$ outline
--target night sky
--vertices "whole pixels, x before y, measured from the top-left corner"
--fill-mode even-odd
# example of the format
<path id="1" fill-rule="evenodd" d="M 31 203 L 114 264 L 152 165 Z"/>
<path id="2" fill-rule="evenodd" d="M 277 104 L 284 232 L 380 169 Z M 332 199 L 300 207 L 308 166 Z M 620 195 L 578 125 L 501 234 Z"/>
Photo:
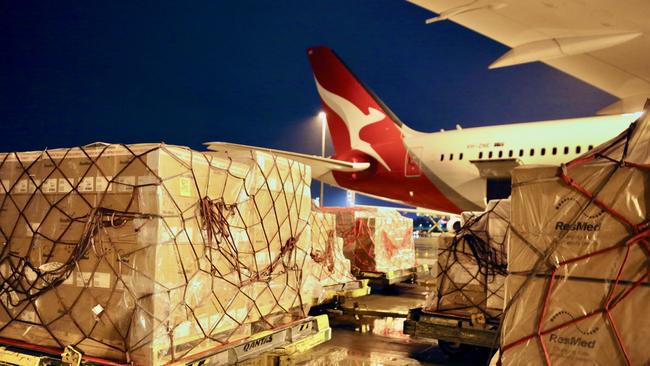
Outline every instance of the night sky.
<path id="1" fill-rule="evenodd" d="M 129 143 L 162 141 L 201 149 L 204 141 L 224 141 L 320 154 L 320 130 L 315 116 L 321 107 L 305 51 L 308 46 L 323 45 L 331 46 L 354 72 L 410 127 L 422 131 L 436 131 L 459 123 L 465 127 L 593 115 L 595 111 L 614 101 L 613 97 L 552 68 L 539 63 L 489 71 L 486 67 L 508 48 L 451 22 L 424 25 L 431 13 L 403 0 L 329 0 L 321 1 L 280 1 L 132 2 L 110 1 L 69 2 L 17 1 L 0 3 L 0 151 L 27 150 L 74 146 L 97 141 Z"/>

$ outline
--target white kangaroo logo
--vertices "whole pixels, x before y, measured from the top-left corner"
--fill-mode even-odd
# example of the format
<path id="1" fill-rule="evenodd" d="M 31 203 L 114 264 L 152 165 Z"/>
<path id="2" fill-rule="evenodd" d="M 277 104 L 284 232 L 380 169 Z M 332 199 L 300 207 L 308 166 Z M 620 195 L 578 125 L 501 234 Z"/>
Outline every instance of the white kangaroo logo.
<path id="1" fill-rule="evenodd" d="M 368 114 L 366 114 L 350 101 L 324 88 L 315 77 L 317 89 L 324 102 L 341 118 L 348 128 L 350 139 L 351 148 L 364 152 L 376 159 L 380 163 L 389 171 L 391 170 L 374 148 L 367 142 L 360 139 L 360 130 L 366 126 L 381 121 L 387 116 L 380 111 L 371 107 L 368 108 Z"/>

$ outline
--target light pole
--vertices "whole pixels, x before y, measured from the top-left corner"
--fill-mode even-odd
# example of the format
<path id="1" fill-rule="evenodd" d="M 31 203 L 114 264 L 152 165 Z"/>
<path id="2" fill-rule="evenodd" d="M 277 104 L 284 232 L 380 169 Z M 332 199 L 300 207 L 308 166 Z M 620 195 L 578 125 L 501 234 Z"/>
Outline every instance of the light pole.
<path id="1" fill-rule="evenodd" d="M 318 115 L 321 122 L 322 128 L 321 133 L 322 131 L 321 138 L 321 155 L 324 159 L 325 155 L 325 139 L 326 133 L 327 117 L 325 112 L 321 111 Z M 320 182 L 320 193 L 319 202 L 321 207 L 324 207 L 324 184 L 322 180 Z"/>

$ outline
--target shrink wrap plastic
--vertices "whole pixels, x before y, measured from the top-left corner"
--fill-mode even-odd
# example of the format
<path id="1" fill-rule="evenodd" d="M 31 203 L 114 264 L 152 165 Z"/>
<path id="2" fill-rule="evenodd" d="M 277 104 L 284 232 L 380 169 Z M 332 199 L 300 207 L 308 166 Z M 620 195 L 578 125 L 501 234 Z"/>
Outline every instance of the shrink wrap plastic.
<path id="1" fill-rule="evenodd" d="M 603 144 L 563 166 L 523 166 L 513 171 L 512 210 L 512 227 L 508 248 L 508 276 L 506 280 L 506 308 L 503 319 L 501 339 L 503 365 L 650 365 L 650 318 L 647 313 L 650 299 L 648 224 L 648 193 L 650 161 L 650 128 L 647 118 L 638 121 L 616 138 Z"/>
<path id="2" fill-rule="evenodd" d="M 160 144 L 116 145 L 95 144 L 82 147 L 0 155 L 0 337 L 59 348 L 70 344 L 89 356 L 146 365 L 164 363 L 182 358 L 306 316 L 309 306 L 301 292 L 311 291 L 301 283 L 303 258 L 311 252 L 308 241 L 301 244 L 298 239 L 307 226 L 311 210 L 309 168 L 300 163 L 262 153 L 248 153 L 235 156 L 224 153 L 202 153 L 183 147 Z"/>
<path id="3" fill-rule="evenodd" d="M 357 280 L 351 273 L 351 262 L 343 255 L 343 239 L 336 235 L 336 214 L 323 212 L 319 207 L 312 207 L 308 226 L 299 239 L 311 244 L 300 245 L 299 247 L 310 248 L 310 252 L 305 257 L 305 262 L 302 266 L 303 270 L 303 295 L 310 296 L 318 303 L 328 299 L 323 298 L 325 288 L 329 286 L 343 285 L 348 282 Z"/>
<path id="4" fill-rule="evenodd" d="M 386 272 L 415 267 L 415 246 L 413 238 L 413 224 L 412 219 L 403 216 L 394 210 L 388 209 L 354 208 L 340 208 L 324 207 L 324 211 L 336 214 L 337 234 L 344 239 L 343 249 L 345 256 L 351 260 L 353 269 L 357 271 L 380 272 Z"/>

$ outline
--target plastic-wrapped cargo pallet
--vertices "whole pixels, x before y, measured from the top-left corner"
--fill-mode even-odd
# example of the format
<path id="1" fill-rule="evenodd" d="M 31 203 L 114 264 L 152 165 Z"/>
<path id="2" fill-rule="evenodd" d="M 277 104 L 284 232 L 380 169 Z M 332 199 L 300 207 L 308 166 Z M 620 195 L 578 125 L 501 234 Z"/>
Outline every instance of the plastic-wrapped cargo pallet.
<path id="1" fill-rule="evenodd" d="M 428 297 L 424 308 L 428 311 L 441 311 L 465 315 L 482 314 L 488 319 L 496 319 L 502 314 L 504 303 L 504 282 L 506 271 L 505 243 L 509 233 L 510 207 L 510 200 L 494 200 L 489 202 L 485 212 L 463 212 L 463 227 L 455 234 L 442 234 L 438 243 L 438 266 L 436 287 Z"/>
<path id="2" fill-rule="evenodd" d="M 323 289 L 329 286 L 340 285 L 356 280 L 351 271 L 351 262 L 343 255 L 343 239 L 336 235 L 336 215 L 324 212 L 317 207 L 312 207 L 308 229 L 303 231 L 299 241 L 306 241 L 301 247 L 310 248 L 310 252 L 305 257 L 305 262 L 301 267 L 303 271 L 303 295 L 313 298 L 315 303 L 319 303 L 325 300 Z"/>
<path id="3" fill-rule="evenodd" d="M 86 147 L 0 155 L 0 239 L 2 246 L 0 257 L 0 337 L 56 348 L 71 345 L 90 356 L 145 365 L 167 363 L 305 316 L 308 309 L 300 294 L 301 269 L 294 262 L 310 249 L 298 247 L 297 239 L 307 223 L 311 209 L 309 168 L 296 162 L 262 153 L 233 157 L 226 154 L 202 153 L 182 147 L 159 144 L 116 145 L 94 144 Z"/>
<path id="4" fill-rule="evenodd" d="M 388 209 L 354 208 L 340 208 L 324 207 L 324 212 L 336 213 L 337 232 L 344 240 L 344 255 L 350 259 L 354 270 L 373 272 L 386 272 L 415 267 L 415 246 L 413 238 L 413 224 L 412 219 L 403 216 L 394 210 Z"/>
<path id="5" fill-rule="evenodd" d="M 650 302 L 648 207 L 650 203 L 648 192 L 650 180 L 650 124 L 646 117 L 619 136 L 561 167 L 547 166 L 518 167 L 513 173 L 512 228 L 508 252 L 509 275 L 506 280 L 506 305 L 501 336 L 502 354 L 503 365 L 650 365 L 650 318 L 647 313 Z"/>

